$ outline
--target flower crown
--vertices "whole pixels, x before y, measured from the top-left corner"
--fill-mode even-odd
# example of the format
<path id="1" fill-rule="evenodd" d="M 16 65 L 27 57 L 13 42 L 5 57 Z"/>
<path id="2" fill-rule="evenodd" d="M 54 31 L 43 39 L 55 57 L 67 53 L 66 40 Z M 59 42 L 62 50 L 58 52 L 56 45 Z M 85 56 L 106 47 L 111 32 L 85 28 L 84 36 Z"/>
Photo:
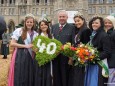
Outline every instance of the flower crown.
<path id="1" fill-rule="evenodd" d="M 76 16 L 84 18 L 83 14 L 79 12 L 76 12 L 74 15 L 74 17 L 78 17 Z"/>
<path id="2" fill-rule="evenodd" d="M 25 18 L 25 19 L 29 17 L 33 17 L 31 18 L 35 19 L 35 16 L 31 13 L 30 13 L 26 15 Z"/>
<path id="3" fill-rule="evenodd" d="M 98 14 L 94 14 L 96 15 L 92 16 L 92 18 L 99 17 L 103 17 Z"/>

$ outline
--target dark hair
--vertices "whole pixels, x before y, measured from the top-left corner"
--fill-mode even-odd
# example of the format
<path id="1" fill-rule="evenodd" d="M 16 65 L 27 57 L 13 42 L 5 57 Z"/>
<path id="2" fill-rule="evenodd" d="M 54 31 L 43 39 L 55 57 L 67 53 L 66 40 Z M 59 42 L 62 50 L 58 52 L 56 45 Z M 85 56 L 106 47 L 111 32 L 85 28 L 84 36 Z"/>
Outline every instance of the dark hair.
<path id="1" fill-rule="evenodd" d="M 41 23 L 44 22 L 46 26 L 47 25 L 48 26 L 47 33 L 49 38 L 52 38 L 52 36 L 50 32 L 49 23 L 45 20 L 41 20 L 38 25 L 39 25 L 39 27 L 38 32 L 40 36 L 42 32 L 42 31 L 40 27 Z"/>
<path id="2" fill-rule="evenodd" d="M 75 14 L 74 19 L 78 17 L 79 18 L 84 21 L 84 22 L 81 28 L 79 29 L 82 29 L 87 28 L 87 24 L 85 18 L 81 15 L 76 15 Z"/>
<path id="3" fill-rule="evenodd" d="M 76 29 L 76 34 L 81 35 L 81 34 L 84 29 L 88 29 L 86 21 L 84 17 L 82 16 L 84 15 L 76 15 L 75 14 L 74 19 L 77 18 L 79 18 L 84 21 L 83 25 L 79 28 L 78 29 L 75 25 Z"/>
<path id="4" fill-rule="evenodd" d="M 104 29 L 104 21 L 102 17 L 96 16 L 97 17 L 93 17 L 89 22 L 89 27 L 92 31 L 93 30 L 92 25 L 93 21 L 97 20 L 98 18 L 100 20 L 100 24 L 101 24 L 100 28 L 103 29 Z"/>

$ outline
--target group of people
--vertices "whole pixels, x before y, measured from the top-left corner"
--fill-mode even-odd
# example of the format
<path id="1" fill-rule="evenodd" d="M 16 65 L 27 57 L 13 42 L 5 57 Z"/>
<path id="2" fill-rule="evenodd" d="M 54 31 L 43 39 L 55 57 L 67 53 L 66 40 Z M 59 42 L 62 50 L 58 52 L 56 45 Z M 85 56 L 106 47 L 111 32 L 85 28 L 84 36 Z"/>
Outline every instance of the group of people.
<path id="1" fill-rule="evenodd" d="M 34 31 L 34 27 L 35 19 L 33 15 L 28 13 L 25 17 L 24 27 L 20 28 L 17 28 L 13 33 L 11 42 L 11 46 L 16 48 L 15 49 L 13 53 L 10 67 L 8 81 L 8 86 L 108 86 L 114 86 L 115 84 L 115 32 L 114 30 L 115 26 L 115 18 L 112 16 L 107 16 L 107 17 L 103 19 L 102 17 L 96 16 L 92 18 L 89 22 L 89 25 L 87 24 L 85 19 L 83 15 L 81 14 L 76 14 L 73 19 L 74 19 L 75 23 L 71 24 L 67 23 L 68 16 L 65 10 L 62 10 L 58 12 L 58 19 L 59 23 L 52 25 L 50 29 L 48 22 L 45 20 L 41 20 L 39 23 L 39 27 L 38 31 Z M 61 54 L 58 55 L 55 59 L 48 63 L 42 66 L 39 66 L 35 58 L 35 53 L 32 49 L 33 45 L 31 44 L 35 37 L 39 36 L 40 35 L 53 39 L 54 38 L 58 40 L 63 44 L 69 42 L 76 47 L 77 47 L 80 42 L 85 43 L 83 44 L 89 43 L 93 45 L 99 52 L 99 56 L 100 60 L 105 61 L 105 59 L 108 64 L 109 72 L 110 73 L 109 77 L 106 77 L 102 76 L 102 67 L 96 63 L 94 64 L 89 64 L 85 67 L 73 66 L 71 65 L 75 62 L 72 59 Z"/>

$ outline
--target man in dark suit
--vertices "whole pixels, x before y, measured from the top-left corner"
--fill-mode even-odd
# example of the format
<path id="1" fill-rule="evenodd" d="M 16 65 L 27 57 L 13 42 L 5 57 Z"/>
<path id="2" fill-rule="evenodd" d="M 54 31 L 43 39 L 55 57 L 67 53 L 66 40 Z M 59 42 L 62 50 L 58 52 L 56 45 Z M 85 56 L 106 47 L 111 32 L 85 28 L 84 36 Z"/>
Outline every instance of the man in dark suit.
<path id="1" fill-rule="evenodd" d="M 58 23 L 54 25 L 53 25 L 51 29 L 52 29 L 52 33 L 55 39 L 59 40 L 59 42 L 60 40 L 62 44 L 64 44 L 68 42 L 72 43 L 73 45 L 74 43 L 75 32 L 75 28 L 72 24 L 68 24 L 67 22 L 68 16 L 65 10 L 62 10 L 58 12 L 58 19 L 59 23 Z M 56 59 L 53 60 L 53 86 L 67 86 L 68 79 L 69 73 L 70 68 L 68 64 L 69 58 L 61 54 L 59 54 Z"/>

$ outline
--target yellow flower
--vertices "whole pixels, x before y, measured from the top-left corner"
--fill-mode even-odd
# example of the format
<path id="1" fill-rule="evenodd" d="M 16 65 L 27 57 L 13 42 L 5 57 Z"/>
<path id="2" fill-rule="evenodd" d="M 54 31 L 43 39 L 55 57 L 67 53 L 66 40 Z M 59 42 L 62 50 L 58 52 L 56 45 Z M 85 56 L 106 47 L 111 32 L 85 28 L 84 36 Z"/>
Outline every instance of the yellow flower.
<path id="1" fill-rule="evenodd" d="M 76 53 L 77 54 L 81 51 L 79 50 L 77 50 Z"/>

